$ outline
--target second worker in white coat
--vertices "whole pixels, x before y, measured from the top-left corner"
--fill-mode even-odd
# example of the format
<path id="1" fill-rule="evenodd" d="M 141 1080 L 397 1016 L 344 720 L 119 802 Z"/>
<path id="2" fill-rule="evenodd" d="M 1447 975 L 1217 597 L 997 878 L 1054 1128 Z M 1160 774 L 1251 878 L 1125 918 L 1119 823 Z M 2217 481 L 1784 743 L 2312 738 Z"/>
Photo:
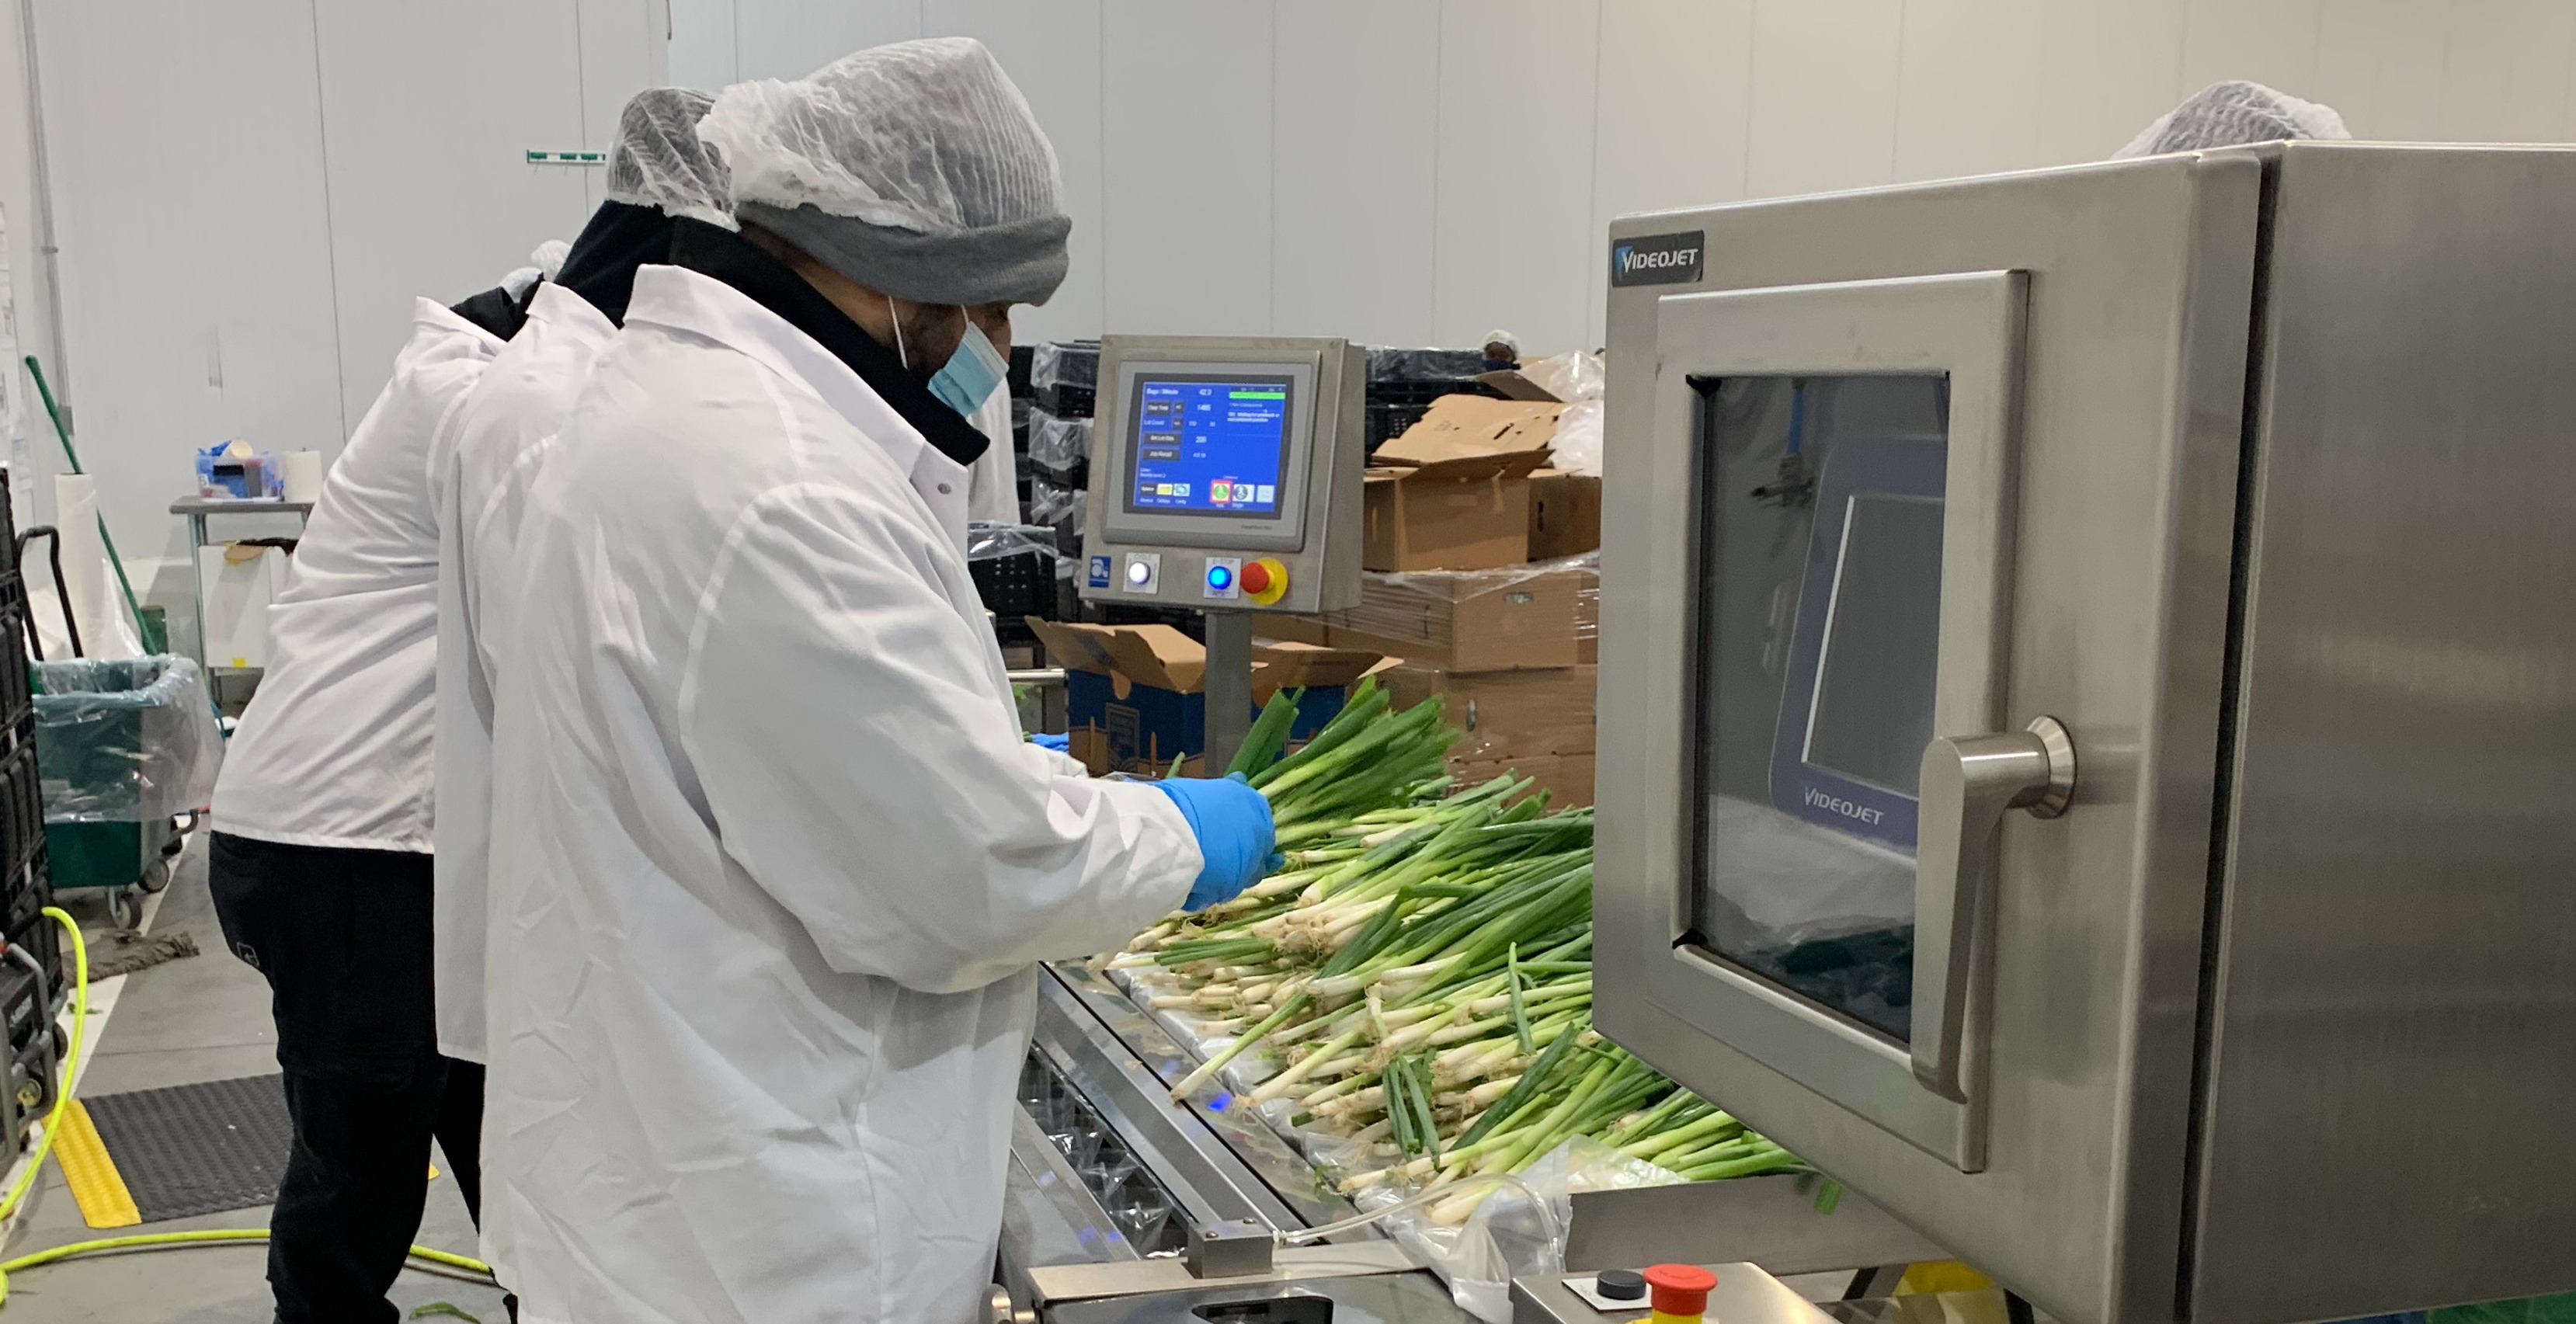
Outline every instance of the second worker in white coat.
<path id="1" fill-rule="evenodd" d="M 1048 298 L 1067 268 L 1053 152 L 1017 90 L 977 42 L 949 38 L 862 51 L 803 80 L 727 88 L 698 129 L 730 169 L 741 228 L 678 221 L 669 266 L 641 270 L 620 336 L 596 364 L 531 493 L 494 706 L 492 877 L 532 880 L 494 911 L 490 1099 L 495 1205 L 505 1203 L 529 1323 L 715 1321 L 967 1324 L 980 1319 L 1000 1222 L 1010 1112 L 1034 1017 L 1037 961 L 1109 950 L 1168 911 L 1229 898 L 1258 876 L 1272 844 L 1267 802 L 1237 781 L 1097 782 L 1021 738 L 1000 654 L 964 561 L 970 469 L 989 441 L 966 421 L 1001 383 L 1010 304 Z"/>
<path id="2" fill-rule="evenodd" d="M 675 217 L 727 220 L 731 204 L 722 169 L 694 132 L 712 97 L 689 89 L 663 88 L 642 91 L 625 105 L 605 173 L 606 199 L 573 243 L 557 276 L 536 287 L 525 305 L 524 323 L 494 358 L 431 450 L 430 477 L 439 526 L 434 827 L 437 1027 L 440 1053 L 460 1061 L 485 1063 L 492 684 L 508 613 L 483 608 L 512 594 L 516 536 L 530 485 L 596 357 L 606 349 L 627 309 L 637 268 L 667 260 Z M 487 1201 L 481 1225 L 482 1256 L 508 1285 L 515 1283 L 503 1205 Z"/>

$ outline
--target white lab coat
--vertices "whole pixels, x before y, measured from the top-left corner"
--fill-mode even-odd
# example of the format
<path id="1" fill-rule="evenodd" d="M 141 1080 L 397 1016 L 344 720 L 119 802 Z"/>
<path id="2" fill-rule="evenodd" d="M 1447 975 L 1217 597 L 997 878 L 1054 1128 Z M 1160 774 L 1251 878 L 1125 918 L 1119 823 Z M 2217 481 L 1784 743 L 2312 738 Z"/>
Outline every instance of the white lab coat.
<path id="1" fill-rule="evenodd" d="M 539 285 L 528 307 L 527 322 L 494 360 L 436 445 L 432 477 L 441 535 L 437 603 L 438 637 L 435 765 L 435 912 L 437 1028 L 441 1053 L 467 1061 L 485 1061 L 486 887 L 491 806 L 491 675 L 502 646 L 497 634 L 505 615 L 486 621 L 482 602 L 508 594 L 516 537 L 531 481 L 595 359 L 618 328 L 578 294 L 555 283 Z"/>
<path id="2" fill-rule="evenodd" d="M 1019 736 L 1003 667 L 963 559 L 968 471 L 933 450 L 844 364 L 744 295 L 694 272 L 649 265 L 639 274 L 625 329 L 596 366 L 536 481 L 520 537 L 509 654 L 496 675 L 492 863 L 494 942 L 487 1132 L 502 1139 L 485 1199 L 507 1202 L 524 1318 L 532 1323 L 968 1324 L 978 1319 L 998 1234 L 1010 1112 L 1034 1014 L 1036 960 L 1105 950 L 1179 904 L 1202 861 L 1185 819 L 1151 786 L 1076 779 Z"/>
<path id="3" fill-rule="evenodd" d="M 432 743 L 439 530 L 430 480 L 432 444 L 504 342 L 442 306 L 423 298 L 416 302 L 412 337 L 398 356 L 389 381 L 332 467 L 291 564 L 288 586 L 269 607 L 272 661 L 231 742 L 211 805 L 216 830 L 285 844 L 424 852 L 432 849 Z"/>

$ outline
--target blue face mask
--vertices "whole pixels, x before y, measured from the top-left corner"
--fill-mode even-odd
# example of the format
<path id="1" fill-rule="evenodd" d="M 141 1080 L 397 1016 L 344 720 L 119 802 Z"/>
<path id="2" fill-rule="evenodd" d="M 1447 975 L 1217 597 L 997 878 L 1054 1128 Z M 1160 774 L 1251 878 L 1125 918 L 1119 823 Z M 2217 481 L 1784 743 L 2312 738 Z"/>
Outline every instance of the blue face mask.
<path id="1" fill-rule="evenodd" d="M 955 352 L 928 384 L 931 393 L 962 416 L 971 419 L 1006 378 L 1009 364 L 983 331 L 970 320 Z"/>

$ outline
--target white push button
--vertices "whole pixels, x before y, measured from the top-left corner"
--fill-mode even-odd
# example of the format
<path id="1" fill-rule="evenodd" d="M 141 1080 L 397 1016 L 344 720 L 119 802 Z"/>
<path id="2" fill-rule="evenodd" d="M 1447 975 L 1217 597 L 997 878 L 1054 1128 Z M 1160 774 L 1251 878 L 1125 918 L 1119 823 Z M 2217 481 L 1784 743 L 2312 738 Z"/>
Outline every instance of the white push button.
<path id="1" fill-rule="evenodd" d="M 1126 589 L 1129 593 L 1141 595 L 1155 595 L 1159 590 L 1160 553 L 1130 552 L 1125 557 L 1123 576 Z"/>

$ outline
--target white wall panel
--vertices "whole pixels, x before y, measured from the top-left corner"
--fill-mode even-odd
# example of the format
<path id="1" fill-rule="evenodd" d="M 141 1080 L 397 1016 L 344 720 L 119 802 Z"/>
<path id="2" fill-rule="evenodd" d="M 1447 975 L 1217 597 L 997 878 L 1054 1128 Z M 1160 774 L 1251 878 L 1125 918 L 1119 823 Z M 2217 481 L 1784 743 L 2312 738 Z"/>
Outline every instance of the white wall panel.
<path id="1" fill-rule="evenodd" d="M 2316 92 L 2305 94 L 2336 107 L 2358 138 L 2386 140 L 2432 140 L 2440 137 L 2442 96 L 2449 34 L 2440 0 L 2335 0 L 2326 8 L 2321 36 Z"/>
<path id="2" fill-rule="evenodd" d="M 2047 0 L 1906 0 L 1892 177 L 1905 181 L 1948 178 L 2025 168 L 2040 162 L 2039 126 L 2053 111 L 2043 100 Z"/>
<path id="3" fill-rule="evenodd" d="M 2156 117 L 2172 109 L 2184 93 L 2181 69 L 2186 8 L 2177 0 L 2063 0 L 2049 5 L 2038 121 L 2037 164 L 2060 164 L 2103 159 L 2126 144 Z"/>
<path id="4" fill-rule="evenodd" d="M 1434 267 L 1433 229 L 1438 110 L 1439 0 L 1295 0 L 1280 6 L 1275 58 L 1272 334 L 1339 336 L 1385 344 L 1429 344 L 1432 336 Z"/>
<path id="5" fill-rule="evenodd" d="M 2569 113 L 2571 64 L 2576 64 L 2576 4 L 2566 0 L 2483 0 L 2450 7 L 2444 57 L 2440 137 L 2460 141 L 2534 141 L 2560 138 Z"/>
<path id="6" fill-rule="evenodd" d="M 2251 80 L 2312 101 L 2320 98 L 2315 86 L 2320 33 L 2328 0 L 2191 0 L 2187 10 L 2179 92 L 2185 95 L 2222 80 Z"/>
<path id="7" fill-rule="evenodd" d="M 1058 154 L 1062 180 L 1061 203 L 1072 220 L 1067 281 L 1047 305 L 1021 310 L 1014 317 L 1015 338 L 1023 342 L 1095 336 L 1101 326 L 1104 292 L 1103 269 L 1101 0 L 926 0 L 924 36 L 975 36 L 988 46 L 1027 99 Z"/>
<path id="8" fill-rule="evenodd" d="M 1599 78 L 1593 151 L 1593 208 L 1587 232 L 1584 346 L 1601 344 L 1608 272 L 1605 237 L 1610 219 L 1626 213 L 1729 202 L 1744 196 L 1751 86 L 1753 0 L 1716 0 L 1681 6 L 1666 0 L 1601 0 Z"/>
<path id="9" fill-rule="evenodd" d="M 1589 337 L 1594 121 L 1599 25 L 1598 0 L 1443 0 L 1440 33 L 1434 336 L 1443 345 L 1472 345 L 1496 325 L 1516 331 L 1526 351 L 1539 355 L 1582 346 Z"/>
<path id="10" fill-rule="evenodd" d="M 78 437 L 112 531 L 128 558 L 147 558 L 180 540 L 165 507 L 193 481 L 191 450 L 237 435 L 266 448 L 337 447 L 343 428 L 312 19 L 307 0 L 245 0 L 216 7 L 197 0 L 132 0 L 118 5 L 43 3 L 38 11 L 43 80 Z"/>
<path id="11" fill-rule="evenodd" d="M 875 45 L 924 36 L 925 15 L 922 0 L 734 0 L 735 80 L 800 77 L 846 54 Z"/>
<path id="12" fill-rule="evenodd" d="M 1751 115 L 1752 137 L 1747 166 L 1747 196 L 1759 198 L 1857 187 L 1888 182 L 1893 169 L 1904 0 L 1760 0 L 1754 20 Z"/>
<path id="13" fill-rule="evenodd" d="M 322 4 L 315 11 L 345 414 L 352 427 L 385 381 L 393 355 L 408 336 L 414 296 L 452 301 L 494 284 L 546 238 L 571 238 L 585 221 L 598 167 L 527 165 L 527 148 L 606 148 L 614 123 L 585 135 L 577 7 L 573 0 L 444 0 L 439 6 Z M 476 92 L 460 95 L 455 71 L 477 69 Z"/>
<path id="14" fill-rule="evenodd" d="M 739 80 L 735 35 L 736 0 L 669 0 L 668 78 L 671 84 L 712 92 Z"/>
<path id="15" fill-rule="evenodd" d="M 583 131 L 587 145 L 604 151 L 614 143 L 624 104 L 643 88 L 672 85 L 668 73 L 669 31 L 669 0 L 577 0 Z M 592 171 L 585 177 L 584 206 L 595 209 L 604 199 L 604 172 Z"/>
<path id="16" fill-rule="evenodd" d="M 1272 205 L 1272 4 L 1267 0 L 1115 0 L 1105 7 L 1102 39 L 1105 331 L 1186 334 L 1266 334 L 1271 323 Z"/>

